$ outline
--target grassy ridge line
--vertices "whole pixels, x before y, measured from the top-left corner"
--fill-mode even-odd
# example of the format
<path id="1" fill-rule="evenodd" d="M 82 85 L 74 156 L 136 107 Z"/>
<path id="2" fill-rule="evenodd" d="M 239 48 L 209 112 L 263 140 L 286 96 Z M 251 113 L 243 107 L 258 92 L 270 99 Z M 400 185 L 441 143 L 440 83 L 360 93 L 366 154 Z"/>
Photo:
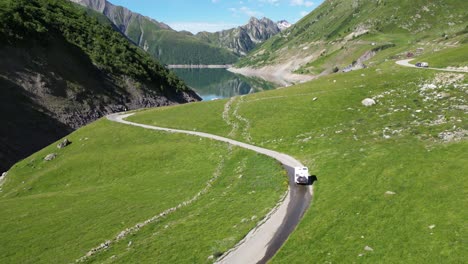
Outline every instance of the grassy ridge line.
<path id="1" fill-rule="evenodd" d="M 274 259 L 272 263 L 299 262 L 345 262 L 362 261 L 368 263 L 384 262 L 393 263 L 400 262 L 455 263 L 464 261 L 463 238 L 468 233 L 463 225 L 466 214 L 461 210 L 466 202 L 463 192 L 463 172 L 468 170 L 467 141 L 468 124 L 460 107 L 467 104 L 466 91 L 467 84 L 466 74 L 425 71 L 403 68 L 390 61 L 372 68 L 350 73 L 333 75 L 292 87 L 246 96 L 237 113 L 252 124 L 248 130 L 254 144 L 287 153 L 294 153 L 319 176 L 320 185 L 316 187 L 314 205 Z M 169 125 L 169 115 L 173 126 L 227 136 L 231 128 L 222 119 L 225 101 L 219 101 L 145 111 L 129 119 L 133 121 L 163 126 Z M 365 97 L 375 98 L 377 105 L 366 108 L 360 104 Z M 450 141 L 443 135 L 459 135 Z M 238 134 L 233 138 L 242 139 L 244 135 Z M 373 251 L 364 250 L 365 246 L 372 247 Z M 199 115 L 186 117 L 196 111 Z"/>
<path id="2" fill-rule="evenodd" d="M 232 178 L 215 181 L 213 187 L 223 182 L 237 182 L 230 189 L 234 194 L 229 200 L 237 211 L 228 218 L 239 222 L 244 218 L 250 219 L 254 214 L 260 219 L 260 212 L 268 212 L 283 192 L 281 167 L 269 159 L 239 149 L 228 150 L 225 144 L 198 138 L 162 133 L 124 126 L 101 120 L 72 133 L 68 138 L 74 143 L 59 151 L 54 144 L 13 166 L 0 193 L 0 231 L 4 234 L 0 238 L 0 262 L 11 263 L 35 263 L 70 262 L 85 254 L 89 249 L 101 242 L 118 234 L 126 228 L 189 199 L 205 186 L 218 164 L 226 157 L 226 168 L 221 174 Z M 222 240 L 229 236 L 242 236 L 255 225 L 256 221 L 248 220 L 228 232 L 215 232 L 216 237 L 209 235 L 199 245 L 204 248 L 197 256 L 204 259 L 209 255 L 233 246 L 236 240 L 230 240 L 218 247 L 216 239 Z M 235 200 L 238 194 L 256 189 L 247 198 L 266 202 L 257 203 L 257 207 L 243 210 L 241 204 L 248 202 L 244 199 Z M 214 218 L 211 214 L 217 210 L 209 205 L 199 205 L 200 199 L 190 210 L 201 210 L 207 218 Z M 163 254 L 169 254 L 173 240 L 169 238 L 160 241 L 159 248 L 168 248 Z M 50 162 L 43 161 L 44 156 L 53 152 L 58 154 L 56 159 Z M 218 187 L 216 192 L 210 191 L 209 196 L 223 196 L 224 187 Z M 152 228 L 168 220 L 164 217 L 145 228 Z M 199 222 L 200 229 L 216 230 L 216 226 L 207 227 Z M 221 215 L 217 215 L 220 227 L 226 219 Z M 170 217 L 187 217 L 179 211 Z M 152 259 L 157 258 L 159 254 L 151 253 Z M 252 167 L 244 169 L 243 162 Z M 238 177 L 240 173 L 246 177 Z"/>

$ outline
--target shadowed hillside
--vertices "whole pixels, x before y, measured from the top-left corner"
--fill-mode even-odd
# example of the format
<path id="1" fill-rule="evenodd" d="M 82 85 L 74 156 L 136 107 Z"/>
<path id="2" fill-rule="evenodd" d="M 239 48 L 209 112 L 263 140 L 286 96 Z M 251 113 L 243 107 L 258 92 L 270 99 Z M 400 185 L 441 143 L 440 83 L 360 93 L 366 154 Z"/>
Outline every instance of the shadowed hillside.
<path id="1" fill-rule="evenodd" d="M 102 25 L 97 19 L 87 16 L 86 12 L 65 1 L 46 0 L 20 1 L 5 1 L 0 2 L 0 73 L 1 91 L 0 104 L 3 110 L 2 120 L 10 126 L 1 130 L 2 144 L 0 159 L 0 170 L 4 170 L 18 160 L 45 146 L 63 135 L 108 113 L 124 110 L 181 103 L 198 100 L 198 96 L 173 74 L 130 43 L 123 36 L 108 25 Z"/>

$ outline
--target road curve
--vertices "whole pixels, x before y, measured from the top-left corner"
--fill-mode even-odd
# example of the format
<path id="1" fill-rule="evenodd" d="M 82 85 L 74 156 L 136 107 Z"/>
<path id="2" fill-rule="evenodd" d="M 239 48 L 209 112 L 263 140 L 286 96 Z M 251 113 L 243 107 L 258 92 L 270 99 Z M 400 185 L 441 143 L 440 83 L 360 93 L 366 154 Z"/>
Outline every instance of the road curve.
<path id="1" fill-rule="evenodd" d="M 280 248 L 295 228 L 310 205 L 313 193 L 313 186 L 299 186 L 294 183 L 293 176 L 293 168 L 297 166 L 303 166 L 301 163 L 292 157 L 285 154 L 259 147 L 223 137 L 202 132 L 165 128 L 131 122 L 124 120 L 124 119 L 134 114 L 116 114 L 107 115 L 107 119 L 124 124 L 155 130 L 164 131 L 172 133 L 181 133 L 208 138 L 224 142 L 260 153 L 271 157 L 279 161 L 285 168 L 288 172 L 289 178 L 289 189 L 285 195 L 284 199 L 252 230 L 235 247 L 228 251 L 216 261 L 219 263 L 266 263 Z"/>
<path id="2" fill-rule="evenodd" d="M 467 73 L 467 71 L 454 69 L 435 68 L 429 67 L 417 67 L 416 65 L 408 63 L 412 60 L 415 60 L 413 59 L 405 59 L 403 60 L 396 61 L 396 65 L 397 64 L 401 66 L 415 68 L 424 69 L 428 69 L 440 71 L 452 72 Z"/>

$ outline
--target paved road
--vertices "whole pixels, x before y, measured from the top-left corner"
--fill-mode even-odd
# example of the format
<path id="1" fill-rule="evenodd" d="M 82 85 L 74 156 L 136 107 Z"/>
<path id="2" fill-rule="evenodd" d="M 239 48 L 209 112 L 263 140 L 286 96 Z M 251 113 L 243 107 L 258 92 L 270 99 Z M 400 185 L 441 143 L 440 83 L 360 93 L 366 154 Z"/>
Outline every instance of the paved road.
<path id="1" fill-rule="evenodd" d="M 313 193 L 313 186 L 299 186 L 294 183 L 293 176 L 293 167 L 304 165 L 292 157 L 285 154 L 252 145 L 219 136 L 201 132 L 165 128 L 147 125 L 131 122 L 123 120 L 133 114 L 112 114 L 106 117 L 112 121 L 148 129 L 164 131 L 174 133 L 181 133 L 208 138 L 224 142 L 260 153 L 271 157 L 279 161 L 285 168 L 288 172 L 289 178 L 289 189 L 284 198 L 268 215 L 258 226 L 249 232 L 245 238 L 241 241 L 232 249 L 218 259 L 217 263 L 241 263 L 245 264 L 256 263 L 265 263 L 277 252 L 295 228 L 310 205 Z"/>
<path id="2" fill-rule="evenodd" d="M 413 64 L 410 64 L 409 62 L 415 59 L 407 59 L 403 60 L 395 61 L 397 62 L 395 63 L 401 66 L 416 68 L 423 69 L 428 69 L 442 71 L 450 72 L 454 72 L 467 73 L 468 71 L 453 69 L 436 68 L 428 67 L 418 67 Z"/>

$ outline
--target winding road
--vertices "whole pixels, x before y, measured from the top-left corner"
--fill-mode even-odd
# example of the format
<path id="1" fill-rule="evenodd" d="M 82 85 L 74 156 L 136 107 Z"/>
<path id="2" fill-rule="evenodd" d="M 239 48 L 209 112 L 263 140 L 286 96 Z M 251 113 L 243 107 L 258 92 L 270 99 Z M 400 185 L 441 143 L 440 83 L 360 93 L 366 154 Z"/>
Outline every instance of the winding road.
<path id="1" fill-rule="evenodd" d="M 107 119 L 124 124 L 155 130 L 164 131 L 172 133 L 180 133 L 213 139 L 224 142 L 263 154 L 278 160 L 288 172 L 289 178 L 289 188 L 283 200 L 252 230 L 235 247 L 228 251 L 216 261 L 218 263 L 266 263 L 279 249 L 293 231 L 310 205 L 313 194 L 313 187 L 296 185 L 293 178 L 293 168 L 297 166 L 303 166 L 299 161 L 288 155 L 223 137 L 202 132 L 165 128 L 131 122 L 124 119 L 134 114 L 117 114 L 108 115 Z"/>
<path id="2" fill-rule="evenodd" d="M 464 70 L 454 69 L 434 68 L 430 67 L 417 67 L 416 65 L 408 63 L 411 61 L 415 59 L 405 59 L 403 60 L 396 61 L 396 65 L 397 64 L 401 66 L 415 68 L 424 69 L 428 69 L 440 71 L 453 72 L 466 73 L 468 72 Z"/>

